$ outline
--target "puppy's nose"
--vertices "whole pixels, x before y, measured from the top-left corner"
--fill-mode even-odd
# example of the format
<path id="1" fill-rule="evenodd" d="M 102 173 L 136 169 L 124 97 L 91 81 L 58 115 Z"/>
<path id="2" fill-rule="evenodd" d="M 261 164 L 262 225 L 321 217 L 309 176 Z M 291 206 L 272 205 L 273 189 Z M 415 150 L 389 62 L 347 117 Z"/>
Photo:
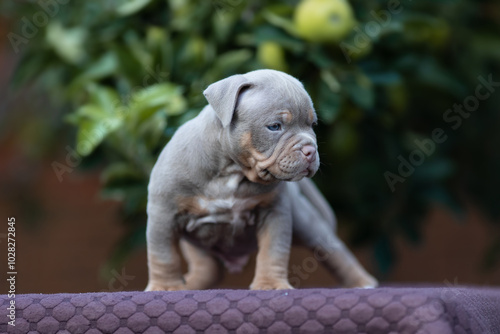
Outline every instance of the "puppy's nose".
<path id="1" fill-rule="evenodd" d="M 310 145 L 304 145 L 301 150 L 304 155 L 305 155 L 308 162 L 312 162 L 316 160 L 316 149 L 314 146 Z"/>

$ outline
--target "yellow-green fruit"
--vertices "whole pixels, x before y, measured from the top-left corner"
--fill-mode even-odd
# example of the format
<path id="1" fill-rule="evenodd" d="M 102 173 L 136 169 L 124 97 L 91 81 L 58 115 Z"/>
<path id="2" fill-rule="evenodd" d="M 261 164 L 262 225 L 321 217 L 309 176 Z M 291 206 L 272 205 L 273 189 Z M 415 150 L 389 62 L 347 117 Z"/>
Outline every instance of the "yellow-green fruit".
<path id="1" fill-rule="evenodd" d="M 263 65 L 268 68 L 282 71 L 286 71 L 287 67 L 284 50 L 278 43 L 269 41 L 261 43 L 258 47 L 257 54 L 258 61 Z"/>
<path id="2" fill-rule="evenodd" d="M 297 33 L 304 39 L 314 42 L 339 42 L 348 35 L 353 28 L 356 22 L 351 6 L 346 0 L 304 0 L 300 2 L 295 11 L 294 22 Z"/>

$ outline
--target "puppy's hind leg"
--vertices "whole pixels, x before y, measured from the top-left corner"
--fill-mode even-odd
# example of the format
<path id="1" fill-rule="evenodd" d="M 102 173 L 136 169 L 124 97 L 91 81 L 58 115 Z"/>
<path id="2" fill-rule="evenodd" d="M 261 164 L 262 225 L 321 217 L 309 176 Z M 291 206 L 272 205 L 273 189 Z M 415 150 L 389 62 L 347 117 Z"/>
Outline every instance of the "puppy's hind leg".
<path id="1" fill-rule="evenodd" d="M 326 201 L 310 180 L 303 180 L 298 183 L 290 186 L 289 191 L 293 192 L 293 203 L 292 207 L 294 235 L 300 239 L 304 244 L 314 252 L 315 259 L 322 263 L 332 272 L 336 275 L 344 287 L 355 287 L 370 288 L 378 286 L 378 281 L 366 271 L 340 239 L 336 236 L 335 227 L 334 215 Z M 311 183 L 303 185 L 304 181 Z"/>
<path id="2" fill-rule="evenodd" d="M 223 274 L 221 265 L 214 257 L 181 238 L 180 243 L 181 251 L 188 264 L 188 272 L 184 277 L 186 284 L 186 288 L 190 290 L 199 290 L 211 288 L 221 280 Z"/>

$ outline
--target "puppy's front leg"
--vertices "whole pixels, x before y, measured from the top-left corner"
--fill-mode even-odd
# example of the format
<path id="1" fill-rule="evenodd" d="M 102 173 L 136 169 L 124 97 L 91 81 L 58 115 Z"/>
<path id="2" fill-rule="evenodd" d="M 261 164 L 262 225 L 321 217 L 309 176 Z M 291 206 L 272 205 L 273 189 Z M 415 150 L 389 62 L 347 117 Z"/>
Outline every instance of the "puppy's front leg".
<path id="1" fill-rule="evenodd" d="M 256 261 L 256 270 L 254 278 L 250 288 L 254 290 L 293 289 L 288 280 L 288 267 L 292 235 L 292 220 L 290 208 L 290 202 L 288 196 L 284 195 L 276 206 L 271 209 L 272 211 L 267 214 L 261 224 L 258 230 L 258 253 Z"/>
<path id="2" fill-rule="evenodd" d="M 149 279 L 146 291 L 170 290 L 181 290 L 186 289 L 182 276 L 181 261 L 178 248 L 179 246 L 179 239 L 173 225 L 173 217 L 165 209 L 162 205 L 155 204 L 155 201 L 150 199 L 148 207 L 147 244 L 148 257 Z"/>

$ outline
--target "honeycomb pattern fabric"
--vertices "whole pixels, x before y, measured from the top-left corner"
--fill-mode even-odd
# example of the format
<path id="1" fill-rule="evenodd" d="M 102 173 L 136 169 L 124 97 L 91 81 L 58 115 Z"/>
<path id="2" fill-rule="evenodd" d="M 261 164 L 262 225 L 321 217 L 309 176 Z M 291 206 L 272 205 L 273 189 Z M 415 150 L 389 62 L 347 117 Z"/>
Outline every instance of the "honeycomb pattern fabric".
<path id="1" fill-rule="evenodd" d="M 229 333 L 388 333 L 461 333 L 500 333 L 500 289 L 453 288 L 382 288 L 365 290 L 361 289 L 313 289 L 270 291 L 220 290 L 165 292 L 124 292 L 44 295 L 40 294 L 16 295 L 16 312 L 15 327 L 7 325 L 9 300 L 6 295 L 0 295 L 0 333 L 7 333 Z"/>

